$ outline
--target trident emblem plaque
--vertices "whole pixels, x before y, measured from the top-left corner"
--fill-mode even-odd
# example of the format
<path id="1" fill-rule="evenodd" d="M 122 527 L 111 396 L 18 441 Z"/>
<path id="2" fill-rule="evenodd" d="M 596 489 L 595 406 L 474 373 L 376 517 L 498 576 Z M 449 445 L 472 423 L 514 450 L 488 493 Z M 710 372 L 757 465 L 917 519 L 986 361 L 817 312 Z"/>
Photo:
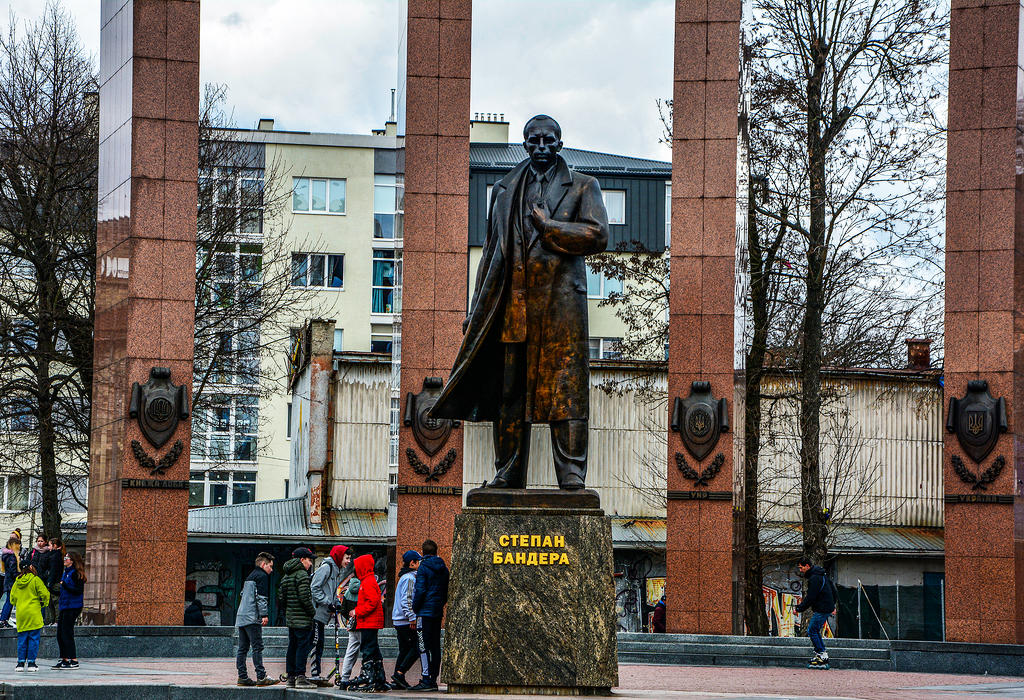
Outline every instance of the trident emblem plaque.
<path id="1" fill-rule="evenodd" d="M 710 383 L 706 381 L 693 381 L 690 394 L 686 399 L 675 398 L 670 429 L 679 433 L 687 450 L 700 462 L 714 449 L 722 432 L 728 432 L 729 428 L 727 404 L 725 399 L 713 399 Z"/>
<path id="2" fill-rule="evenodd" d="M 962 399 L 950 398 L 946 427 L 947 431 L 956 434 L 959 443 L 965 454 L 975 462 L 980 464 L 989 454 L 995 446 L 1000 433 L 1008 431 L 1005 398 L 994 399 L 991 394 L 986 380 L 970 380 L 968 384 L 966 395 Z"/>

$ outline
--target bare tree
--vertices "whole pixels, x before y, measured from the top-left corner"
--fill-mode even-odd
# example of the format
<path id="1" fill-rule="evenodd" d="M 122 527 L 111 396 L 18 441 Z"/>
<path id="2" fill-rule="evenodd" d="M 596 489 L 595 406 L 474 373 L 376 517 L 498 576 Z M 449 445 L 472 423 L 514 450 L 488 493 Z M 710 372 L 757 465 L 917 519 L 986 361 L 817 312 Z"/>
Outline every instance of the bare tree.
<path id="1" fill-rule="evenodd" d="M 8 479 L 8 509 L 29 509 L 29 483 L 41 493 L 43 531 L 57 535 L 61 527 L 60 497 L 85 498 L 75 479 L 87 473 L 93 348 L 92 327 L 94 293 L 98 108 L 95 79 L 70 17 L 55 4 L 48 5 L 40 21 L 20 29 L 12 14 L 8 33 L 0 38 L 0 332 L 3 344 L 0 366 L 0 449 Z"/>
<path id="2" fill-rule="evenodd" d="M 278 366 L 291 331 L 313 293 L 293 284 L 292 251 L 283 213 L 290 208 L 291 188 L 284 180 L 282 163 L 267 160 L 263 146 L 253 142 L 251 133 L 237 129 L 226 106 L 227 87 L 218 84 L 205 86 L 200 116 L 194 378 L 193 456 L 206 461 L 209 469 L 234 460 L 255 461 L 258 450 L 258 403 L 283 387 L 283 376 L 266 376 Z M 205 434 L 219 433 L 206 448 Z"/>
<path id="3" fill-rule="evenodd" d="M 792 349 L 800 369 L 801 489 L 804 552 L 820 563 L 827 555 L 828 513 L 823 494 L 821 451 L 822 370 L 831 347 L 839 360 L 891 360 L 896 339 L 928 305 L 920 300 L 937 294 L 936 264 L 921 265 L 922 252 L 935 252 L 940 235 L 943 130 L 935 112 L 943 91 L 936 77 L 945 56 L 945 17 L 934 0 L 848 0 L 836 4 L 817 0 L 755 0 L 752 21 L 752 126 L 761 149 L 753 149 L 772 195 L 756 212 L 778 221 L 797 234 L 799 254 L 790 260 L 803 289 L 791 290 L 790 324 L 779 324 L 797 343 Z"/>

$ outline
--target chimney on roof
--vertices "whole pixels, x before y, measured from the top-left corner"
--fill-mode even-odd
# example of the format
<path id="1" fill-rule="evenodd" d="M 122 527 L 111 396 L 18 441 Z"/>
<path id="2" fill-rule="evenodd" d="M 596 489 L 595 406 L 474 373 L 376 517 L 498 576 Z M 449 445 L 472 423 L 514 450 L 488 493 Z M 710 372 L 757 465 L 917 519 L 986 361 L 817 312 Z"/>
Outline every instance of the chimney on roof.
<path id="1" fill-rule="evenodd" d="M 505 119 L 504 113 L 473 112 L 473 117 L 470 121 L 470 143 L 493 143 L 508 144 L 509 124 Z"/>
<path id="2" fill-rule="evenodd" d="M 920 371 L 926 370 L 931 368 L 930 352 L 931 339 L 917 338 L 906 338 L 908 358 L 908 368 Z"/>
<path id="3" fill-rule="evenodd" d="M 257 129 L 259 131 L 274 131 L 274 118 L 261 118 L 258 120 Z"/>

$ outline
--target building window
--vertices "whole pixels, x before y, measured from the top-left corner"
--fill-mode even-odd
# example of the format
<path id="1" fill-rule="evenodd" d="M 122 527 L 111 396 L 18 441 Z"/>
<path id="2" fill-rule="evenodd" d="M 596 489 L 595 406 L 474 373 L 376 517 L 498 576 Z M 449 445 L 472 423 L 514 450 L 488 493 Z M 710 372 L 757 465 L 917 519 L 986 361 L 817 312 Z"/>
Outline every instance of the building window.
<path id="1" fill-rule="evenodd" d="M 3 483 L 3 497 L 2 510 L 9 512 L 20 512 L 28 509 L 29 503 L 29 475 L 8 475 L 2 477 Z"/>
<path id="2" fill-rule="evenodd" d="M 588 265 L 587 270 L 587 292 L 589 298 L 600 299 L 606 299 L 613 293 L 622 294 L 622 280 L 607 276 L 603 273 L 595 272 Z"/>
<path id="3" fill-rule="evenodd" d="M 312 288 L 327 288 L 342 289 L 344 285 L 344 254 L 292 253 L 292 286 Z"/>
<path id="4" fill-rule="evenodd" d="M 605 190 L 602 192 L 607 211 L 609 224 L 625 224 L 625 191 L 619 190 Z"/>
<path id="5" fill-rule="evenodd" d="M 335 353 L 339 353 L 343 351 L 343 329 L 335 329 L 334 331 L 333 350 Z"/>
<path id="6" fill-rule="evenodd" d="M 589 339 L 589 349 L 590 359 L 621 359 L 620 344 L 622 338 L 597 338 L 593 337 Z"/>
<path id="7" fill-rule="evenodd" d="M 404 175 L 398 175 L 376 174 L 374 181 L 374 238 L 390 240 L 403 238 L 404 186 Z"/>
<path id="8" fill-rule="evenodd" d="M 264 173 L 263 169 L 220 167 L 205 169 L 200 174 L 198 183 L 199 215 L 198 227 L 204 232 L 262 234 Z"/>
<path id="9" fill-rule="evenodd" d="M 670 181 L 665 184 L 665 247 L 670 249 L 671 241 L 671 183 Z"/>
<path id="10" fill-rule="evenodd" d="M 287 439 L 291 439 L 292 435 L 292 428 L 291 424 L 292 420 L 292 403 L 288 401 L 287 406 L 286 436 Z"/>
<path id="11" fill-rule="evenodd" d="M 230 505 L 248 503 L 255 501 L 255 491 L 256 471 L 204 471 L 194 470 L 190 473 L 189 496 L 189 507 Z"/>
<path id="12" fill-rule="evenodd" d="M 192 460 L 217 463 L 234 462 L 255 462 L 257 454 L 258 408 L 258 397 L 248 395 L 229 395 L 219 394 L 211 397 L 211 407 L 193 412 L 193 431 Z"/>
<path id="13" fill-rule="evenodd" d="M 395 250 L 373 250 L 372 279 L 372 290 L 371 313 L 378 314 L 388 314 L 393 313 L 394 305 L 395 265 Z"/>
<path id="14" fill-rule="evenodd" d="M 392 352 L 393 340 L 393 335 L 375 334 L 371 334 L 371 347 L 370 351 L 373 353 L 389 354 Z"/>
<path id="15" fill-rule="evenodd" d="M 293 181 L 293 212 L 307 213 L 346 214 L 346 179 L 334 179 L 295 177 Z"/>

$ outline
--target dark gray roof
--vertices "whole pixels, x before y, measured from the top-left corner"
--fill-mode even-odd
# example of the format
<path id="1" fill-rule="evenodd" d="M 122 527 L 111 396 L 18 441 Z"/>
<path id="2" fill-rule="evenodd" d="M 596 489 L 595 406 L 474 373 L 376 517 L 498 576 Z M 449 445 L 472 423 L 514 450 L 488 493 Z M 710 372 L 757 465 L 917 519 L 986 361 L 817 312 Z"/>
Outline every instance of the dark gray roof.
<path id="1" fill-rule="evenodd" d="M 571 168 L 589 174 L 612 175 L 632 175 L 655 176 L 667 178 L 671 177 L 671 164 L 666 162 L 563 147 L 561 154 Z M 521 144 L 479 143 L 470 143 L 470 168 L 508 170 L 526 158 L 527 154 Z"/>
<path id="2" fill-rule="evenodd" d="M 309 527 L 305 496 L 296 497 L 234 505 L 191 508 L 188 514 L 188 533 L 191 538 L 220 538 L 224 540 L 245 540 L 255 538 L 260 540 L 293 539 L 315 540 L 327 537 L 344 538 L 346 542 L 384 542 L 395 537 L 396 525 L 394 512 L 328 510 L 320 528 Z"/>

